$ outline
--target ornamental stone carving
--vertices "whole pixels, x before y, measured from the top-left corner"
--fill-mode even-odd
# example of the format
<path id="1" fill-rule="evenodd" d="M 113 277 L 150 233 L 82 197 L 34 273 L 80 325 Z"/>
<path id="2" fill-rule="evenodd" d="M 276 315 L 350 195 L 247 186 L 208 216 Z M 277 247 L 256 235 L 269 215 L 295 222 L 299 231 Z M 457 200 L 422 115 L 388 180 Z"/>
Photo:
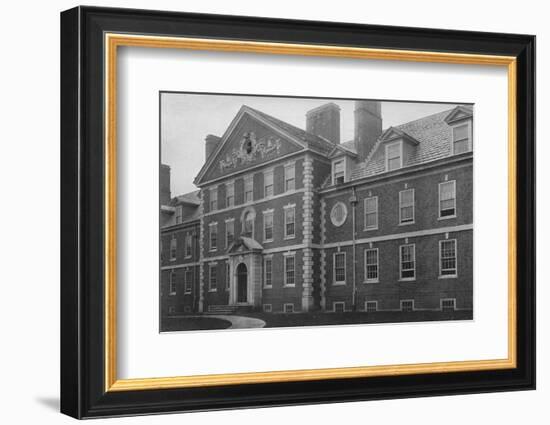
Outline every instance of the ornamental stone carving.
<path id="1" fill-rule="evenodd" d="M 249 164 L 259 159 L 265 159 L 269 157 L 274 157 L 278 155 L 281 147 L 281 140 L 272 136 L 257 139 L 254 132 L 248 132 L 243 135 L 243 138 L 240 143 L 239 147 L 227 153 L 225 158 L 220 160 L 219 163 L 220 171 L 235 168 Z"/>

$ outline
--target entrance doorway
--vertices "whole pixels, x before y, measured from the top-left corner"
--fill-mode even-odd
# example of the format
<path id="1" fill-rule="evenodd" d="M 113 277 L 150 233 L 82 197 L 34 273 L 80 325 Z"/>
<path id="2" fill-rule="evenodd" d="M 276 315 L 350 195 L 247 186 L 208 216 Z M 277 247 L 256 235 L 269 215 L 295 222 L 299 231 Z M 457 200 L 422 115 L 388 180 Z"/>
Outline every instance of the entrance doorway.
<path id="1" fill-rule="evenodd" d="M 237 266 L 237 303 L 248 303 L 247 290 L 247 269 L 246 264 L 242 263 Z"/>

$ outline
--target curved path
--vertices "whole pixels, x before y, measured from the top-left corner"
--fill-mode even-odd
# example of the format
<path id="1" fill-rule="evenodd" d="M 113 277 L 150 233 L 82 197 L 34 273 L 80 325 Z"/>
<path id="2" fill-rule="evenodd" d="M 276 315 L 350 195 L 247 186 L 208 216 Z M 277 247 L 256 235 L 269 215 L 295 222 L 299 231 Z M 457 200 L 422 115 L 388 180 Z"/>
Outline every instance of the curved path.
<path id="1" fill-rule="evenodd" d="M 227 329 L 234 329 L 257 328 L 263 328 L 266 324 L 266 322 L 260 319 L 250 317 L 231 315 L 220 315 L 208 314 L 207 318 L 208 317 L 217 318 L 231 322 L 231 326 Z"/>

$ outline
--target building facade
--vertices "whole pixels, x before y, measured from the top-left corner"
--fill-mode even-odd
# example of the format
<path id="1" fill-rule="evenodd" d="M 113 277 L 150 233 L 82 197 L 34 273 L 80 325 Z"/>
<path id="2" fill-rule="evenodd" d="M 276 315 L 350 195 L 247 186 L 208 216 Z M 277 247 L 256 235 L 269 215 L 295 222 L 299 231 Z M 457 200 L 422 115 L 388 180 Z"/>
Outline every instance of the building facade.
<path id="1" fill-rule="evenodd" d="M 221 137 L 210 135 L 205 138 L 205 162 L 194 182 L 199 191 L 172 198 L 169 192 L 170 169 L 161 166 L 161 313 L 165 315 L 193 312 L 226 312 L 252 310 L 281 313 L 320 311 L 335 312 L 353 311 L 472 310 L 473 193 L 472 108 L 463 106 L 383 130 L 380 102 L 357 101 L 355 107 L 355 132 L 353 140 L 342 143 L 340 139 L 340 108 L 330 102 L 306 113 L 306 131 L 244 105 Z"/>

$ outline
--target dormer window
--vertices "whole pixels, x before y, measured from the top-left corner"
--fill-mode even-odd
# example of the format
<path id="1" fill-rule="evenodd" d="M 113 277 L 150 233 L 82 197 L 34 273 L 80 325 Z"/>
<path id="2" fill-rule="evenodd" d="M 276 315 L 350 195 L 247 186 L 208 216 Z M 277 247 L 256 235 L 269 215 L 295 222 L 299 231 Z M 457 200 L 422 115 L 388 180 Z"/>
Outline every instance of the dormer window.
<path id="1" fill-rule="evenodd" d="M 333 184 L 336 185 L 341 184 L 345 182 L 345 159 L 339 159 L 341 160 L 334 161 L 333 164 Z"/>
<path id="2" fill-rule="evenodd" d="M 452 130 L 453 138 L 453 154 L 458 154 L 470 151 L 471 149 L 471 122 L 467 121 L 460 124 L 455 125 Z"/>
<path id="3" fill-rule="evenodd" d="M 390 171 L 401 168 L 403 163 L 402 146 L 402 141 L 398 141 L 393 143 L 386 145 L 386 170 Z"/>

